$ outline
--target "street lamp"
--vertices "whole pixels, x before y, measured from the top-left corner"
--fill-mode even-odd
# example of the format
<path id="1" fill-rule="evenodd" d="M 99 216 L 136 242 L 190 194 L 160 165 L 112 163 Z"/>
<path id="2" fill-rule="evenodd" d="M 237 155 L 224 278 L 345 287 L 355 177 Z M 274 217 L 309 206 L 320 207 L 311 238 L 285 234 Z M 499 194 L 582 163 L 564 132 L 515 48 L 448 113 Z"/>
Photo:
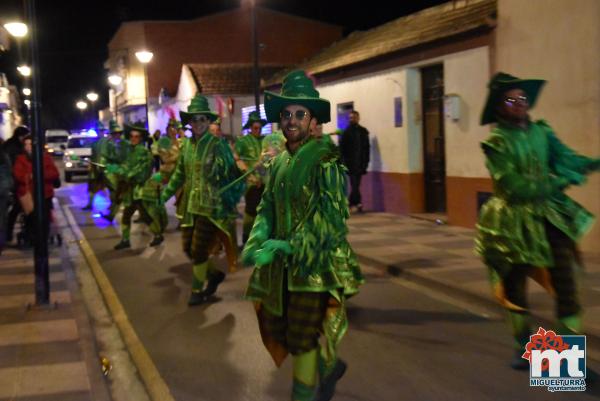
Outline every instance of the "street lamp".
<path id="1" fill-rule="evenodd" d="M 17 69 L 21 75 L 22 75 L 25 77 L 29 77 L 31 74 L 31 69 L 29 66 L 25 65 L 21 65 L 17 67 Z"/>
<path id="2" fill-rule="evenodd" d="M 79 110 L 83 111 L 83 110 L 87 109 L 87 103 L 81 100 L 80 100 L 76 102 L 76 106 Z"/>
<path id="3" fill-rule="evenodd" d="M 23 88 L 22 91 L 22 93 L 26 96 L 30 96 L 31 94 L 31 89 L 27 88 Z"/>
<path id="4" fill-rule="evenodd" d="M 147 68 L 147 64 L 151 61 L 153 57 L 153 53 L 146 50 L 136 51 L 135 54 L 136 58 L 142 63 L 144 69 L 145 91 L 146 115 L 146 123 L 149 130 L 149 102 L 148 85 Z"/>
<path id="5" fill-rule="evenodd" d="M 120 85 L 122 81 L 122 77 L 116 74 L 112 74 L 108 76 L 108 80 L 111 85 L 116 86 Z"/>
<path id="6" fill-rule="evenodd" d="M 10 35 L 17 38 L 21 38 L 27 35 L 28 31 L 28 28 L 26 24 L 19 22 L 12 22 L 4 24 L 4 28 L 8 31 Z"/>

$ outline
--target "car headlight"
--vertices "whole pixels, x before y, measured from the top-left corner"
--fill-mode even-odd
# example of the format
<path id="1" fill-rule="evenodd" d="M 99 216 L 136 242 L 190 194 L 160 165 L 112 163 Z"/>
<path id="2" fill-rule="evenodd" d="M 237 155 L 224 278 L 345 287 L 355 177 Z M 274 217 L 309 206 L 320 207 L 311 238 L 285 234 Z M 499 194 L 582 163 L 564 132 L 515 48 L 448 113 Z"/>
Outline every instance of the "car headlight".
<path id="1" fill-rule="evenodd" d="M 65 166 L 68 168 L 70 168 L 74 165 L 70 162 L 66 162 L 68 163 L 65 163 Z"/>
<path id="2" fill-rule="evenodd" d="M 48 152 L 51 153 L 55 152 L 54 151 L 54 149 L 52 148 L 48 148 Z"/>

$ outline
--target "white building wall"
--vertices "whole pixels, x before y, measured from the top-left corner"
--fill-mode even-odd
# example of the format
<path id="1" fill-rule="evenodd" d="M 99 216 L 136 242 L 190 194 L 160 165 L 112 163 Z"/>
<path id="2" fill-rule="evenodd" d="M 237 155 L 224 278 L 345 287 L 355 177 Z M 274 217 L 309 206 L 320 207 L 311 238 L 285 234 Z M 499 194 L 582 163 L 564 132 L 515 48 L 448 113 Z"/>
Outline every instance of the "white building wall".
<path id="1" fill-rule="evenodd" d="M 511 0 L 498 0 L 498 12 L 496 69 L 521 77 L 534 77 L 548 80 L 532 113 L 533 118 L 546 118 L 562 141 L 580 153 L 596 157 L 600 155 L 600 0 L 575 0 L 571 1 L 555 0 L 533 1 Z M 572 189 L 569 194 L 596 215 L 600 216 L 600 174 L 593 174 L 585 186 Z M 596 224 L 589 235 L 583 240 L 583 249 L 597 251 L 600 238 L 600 224 Z"/>

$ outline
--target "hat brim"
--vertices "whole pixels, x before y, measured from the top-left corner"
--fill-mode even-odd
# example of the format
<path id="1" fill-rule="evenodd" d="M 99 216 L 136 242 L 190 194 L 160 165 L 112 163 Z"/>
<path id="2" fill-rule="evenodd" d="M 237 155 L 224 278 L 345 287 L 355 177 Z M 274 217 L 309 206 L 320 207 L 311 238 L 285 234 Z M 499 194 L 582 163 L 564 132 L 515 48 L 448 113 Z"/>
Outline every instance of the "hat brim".
<path id="1" fill-rule="evenodd" d="M 216 120 L 219 116 L 217 114 L 210 111 L 189 112 L 181 111 L 180 112 L 180 118 L 182 126 L 186 126 L 194 115 L 205 115 L 209 118 L 211 122 Z"/>
<path id="2" fill-rule="evenodd" d="M 262 123 L 261 124 L 262 128 L 263 127 L 268 124 L 268 121 L 264 119 L 259 119 L 261 120 L 248 120 L 244 126 L 243 125 L 242 130 L 245 130 L 250 129 L 252 124 L 256 122 Z"/>
<path id="3" fill-rule="evenodd" d="M 328 100 L 320 98 L 296 97 L 290 97 L 282 96 L 273 92 L 265 91 L 265 110 L 268 122 L 280 122 L 280 113 L 282 109 L 289 105 L 295 104 L 303 106 L 311 111 L 319 124 L 327 123 L 331 120 L 330 113 L 330 103 Z"/>
<path id="4" fill-rule="evenodd" d="M 123 133 L 123 129 L 121 128 L 114 130 L 109 130 L 109 134 L 117 133 L 121 133 L 121 134 Z"/>
<path id="5" fill-rule="evenodd" d="M 141 133 L 144 140 L 149 136 L 149 131 L 146 129 L 142 127 L 134 126 L 126 124 L 124 126 L 124 131 L 123 131 L 126 138 L 127 140 L 128 138 L 129 140 L 131 131 L 137 131 Z"/>
<path id="6" fill-rule="evenodd" d="M 496 83 L 497 87 L 489 90 L 488 95 L 481 118 L 480 125 L 486 125 L 492 123 L 497 122 L 496 114 L 496 110 L 500 96 L 507 91 L 511 89 L 521 89 L 527 94 L 530 109 L 535 106 L 538 96 L 543 86 L 546 82 L 545 80 L 535 79 L 518 79 L 515 80 Z"/>

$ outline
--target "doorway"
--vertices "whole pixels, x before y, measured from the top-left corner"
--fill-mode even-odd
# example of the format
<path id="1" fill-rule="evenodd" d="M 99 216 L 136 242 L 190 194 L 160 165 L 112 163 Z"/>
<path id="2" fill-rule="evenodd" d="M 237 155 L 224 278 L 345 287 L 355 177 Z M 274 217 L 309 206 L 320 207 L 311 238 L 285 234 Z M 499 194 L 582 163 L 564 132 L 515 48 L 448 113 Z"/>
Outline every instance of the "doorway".
<path id="1" fill-rule="evenodd" d="M 443 65 L 440 64 L 421 68 L 423 132 L 424 170 L 425 213 L 446 213 L 446 190 L 444 120 L 443 106 L 444 94 Z"/>

